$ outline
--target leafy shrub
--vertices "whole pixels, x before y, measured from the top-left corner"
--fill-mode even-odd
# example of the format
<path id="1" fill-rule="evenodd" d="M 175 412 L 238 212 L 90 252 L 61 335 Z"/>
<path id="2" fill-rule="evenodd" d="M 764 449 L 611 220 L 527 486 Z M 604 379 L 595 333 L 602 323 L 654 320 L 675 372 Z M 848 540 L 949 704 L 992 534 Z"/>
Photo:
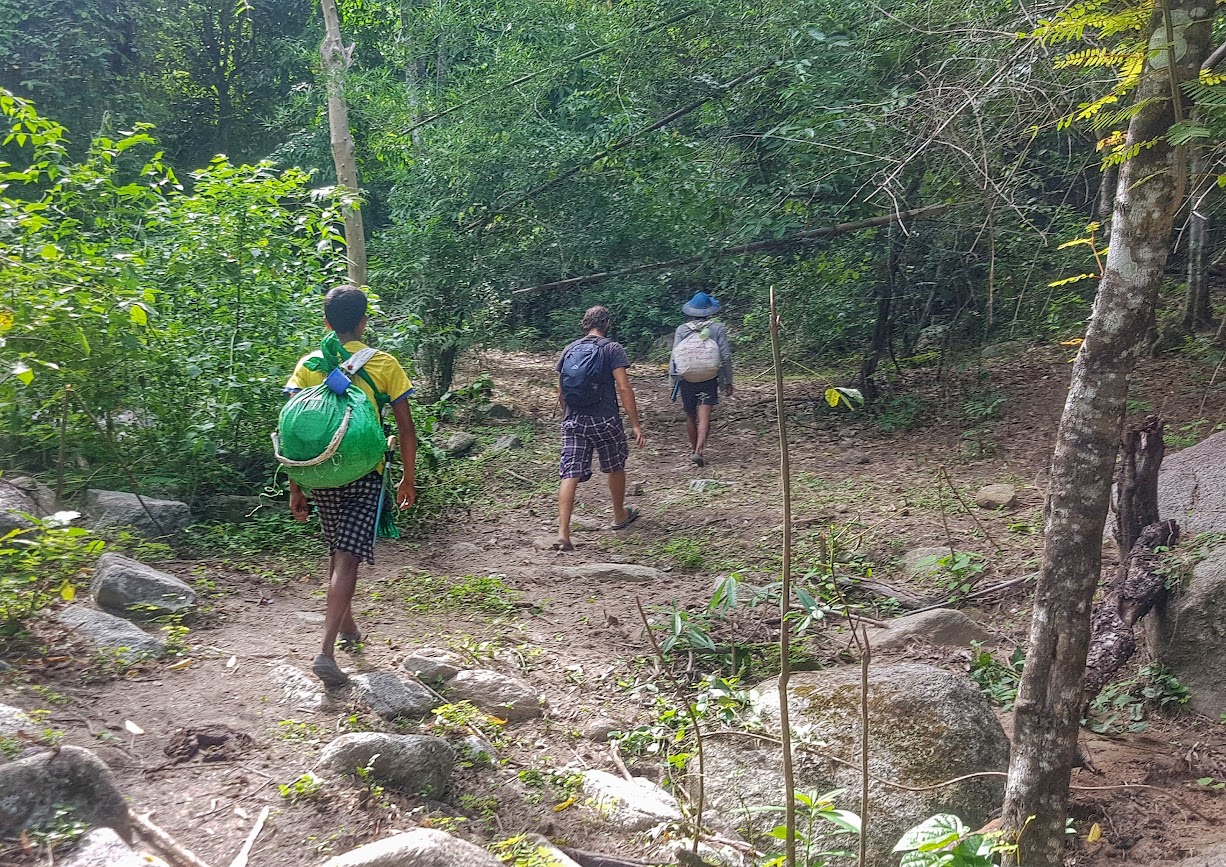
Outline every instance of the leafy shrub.
<path id="1" fill-rule="evenodd" d="M 14 530 L 0 538 L 0 639 L 23 635 L 26 621 L 40 610 L 60 599 L 70 600 L 75 597 L 76 585 L 83 571 L 91 567 L 104 548 L 104 542 L 92 536 L 89 531 L 69 524 L 78 515 L 73 512 L 61 512 L 45 520 L 31 519 L 36 522 L 34 528 Z"/>

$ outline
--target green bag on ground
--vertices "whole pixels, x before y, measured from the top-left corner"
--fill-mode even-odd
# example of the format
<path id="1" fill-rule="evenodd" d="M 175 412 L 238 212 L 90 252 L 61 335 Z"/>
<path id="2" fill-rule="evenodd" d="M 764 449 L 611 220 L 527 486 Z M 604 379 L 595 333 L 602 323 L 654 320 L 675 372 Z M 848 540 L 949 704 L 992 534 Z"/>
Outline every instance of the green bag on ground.
<path id="1" fill-rule="evenodd" d="M 273 437 L 275 454 L 292 481 L 306 489 L 342 487 L 366 475 L 376 468 L 385 455 L 387 442 L 378 412 L 361 389 L 352 383 L 352 376 L 364 374 L 359 367 L 344 372 L 350 380 L 348 388 L 338 394 L 326 382 L 300 391 L 289 400 L 280 413 L 277 433 Z M 324 359 L 311 359 L 340 374 L 340 362 L 350 361 L 350 354 L 341 348 L 333 335 L 324 344 Z"/>

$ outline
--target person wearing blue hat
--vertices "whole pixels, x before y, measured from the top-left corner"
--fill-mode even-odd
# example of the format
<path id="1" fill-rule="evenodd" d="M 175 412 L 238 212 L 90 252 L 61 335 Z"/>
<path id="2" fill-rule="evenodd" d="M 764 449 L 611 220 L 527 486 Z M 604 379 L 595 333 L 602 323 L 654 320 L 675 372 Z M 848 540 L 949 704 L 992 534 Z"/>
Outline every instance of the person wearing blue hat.
<path id="1" fill-rule="evenodd" d="M 700 467 L 705 465 L 704 452 L 709 435 L 712 407 L 718 404 L 720 389 L 727 396 L 733 395 L 733 375 L 732 352 L 724 325 L 713 318 L 721 309 L 721 303 L 708 293 L 699 291 L 682 307 L 682 311 L 689 319 L 675 330 L 669 373 L 673 388 L 673 401 L 680 395 L 687 420 L 687 433 L 691 449 L 691 461 Z"/>

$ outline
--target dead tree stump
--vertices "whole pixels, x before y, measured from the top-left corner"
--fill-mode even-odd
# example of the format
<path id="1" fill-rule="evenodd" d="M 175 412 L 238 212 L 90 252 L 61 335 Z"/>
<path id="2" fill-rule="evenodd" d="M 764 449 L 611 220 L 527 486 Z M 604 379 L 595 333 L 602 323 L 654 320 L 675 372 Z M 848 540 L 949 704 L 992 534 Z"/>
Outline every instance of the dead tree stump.
<path id="1" fill-rule="evenodd" d="M 1122 568 L 1144 529 L 1159 521 L 1157 493 L 1159 472 L 1164 455 L 1163 420 L 1158 416 L 1150 416 L 1139 425 L 1128 428 L 1124 435 L 1112 493 L 1112 507 L 1115 517 L 1112 534 L 1119 549 L 1119 560 Z"/>

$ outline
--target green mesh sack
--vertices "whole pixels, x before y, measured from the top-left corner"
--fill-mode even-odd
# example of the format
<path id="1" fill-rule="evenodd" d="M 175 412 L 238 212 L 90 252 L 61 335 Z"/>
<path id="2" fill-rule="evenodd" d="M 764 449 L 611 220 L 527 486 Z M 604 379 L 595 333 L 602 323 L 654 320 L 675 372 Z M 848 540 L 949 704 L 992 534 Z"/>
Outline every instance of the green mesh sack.
<path id="1" fill-rule="evenodd" d="M 302 390 L 289 400 L 280 413 L 274 447 L 278 461 L 285 467 L 291 480 L 308 489 L 341 487 L 362 477 L 375 469 L 384 456 L 387 444 L 377 412 L 361 389 L 354 385 L 338 396 L 325 383 Z"/>

